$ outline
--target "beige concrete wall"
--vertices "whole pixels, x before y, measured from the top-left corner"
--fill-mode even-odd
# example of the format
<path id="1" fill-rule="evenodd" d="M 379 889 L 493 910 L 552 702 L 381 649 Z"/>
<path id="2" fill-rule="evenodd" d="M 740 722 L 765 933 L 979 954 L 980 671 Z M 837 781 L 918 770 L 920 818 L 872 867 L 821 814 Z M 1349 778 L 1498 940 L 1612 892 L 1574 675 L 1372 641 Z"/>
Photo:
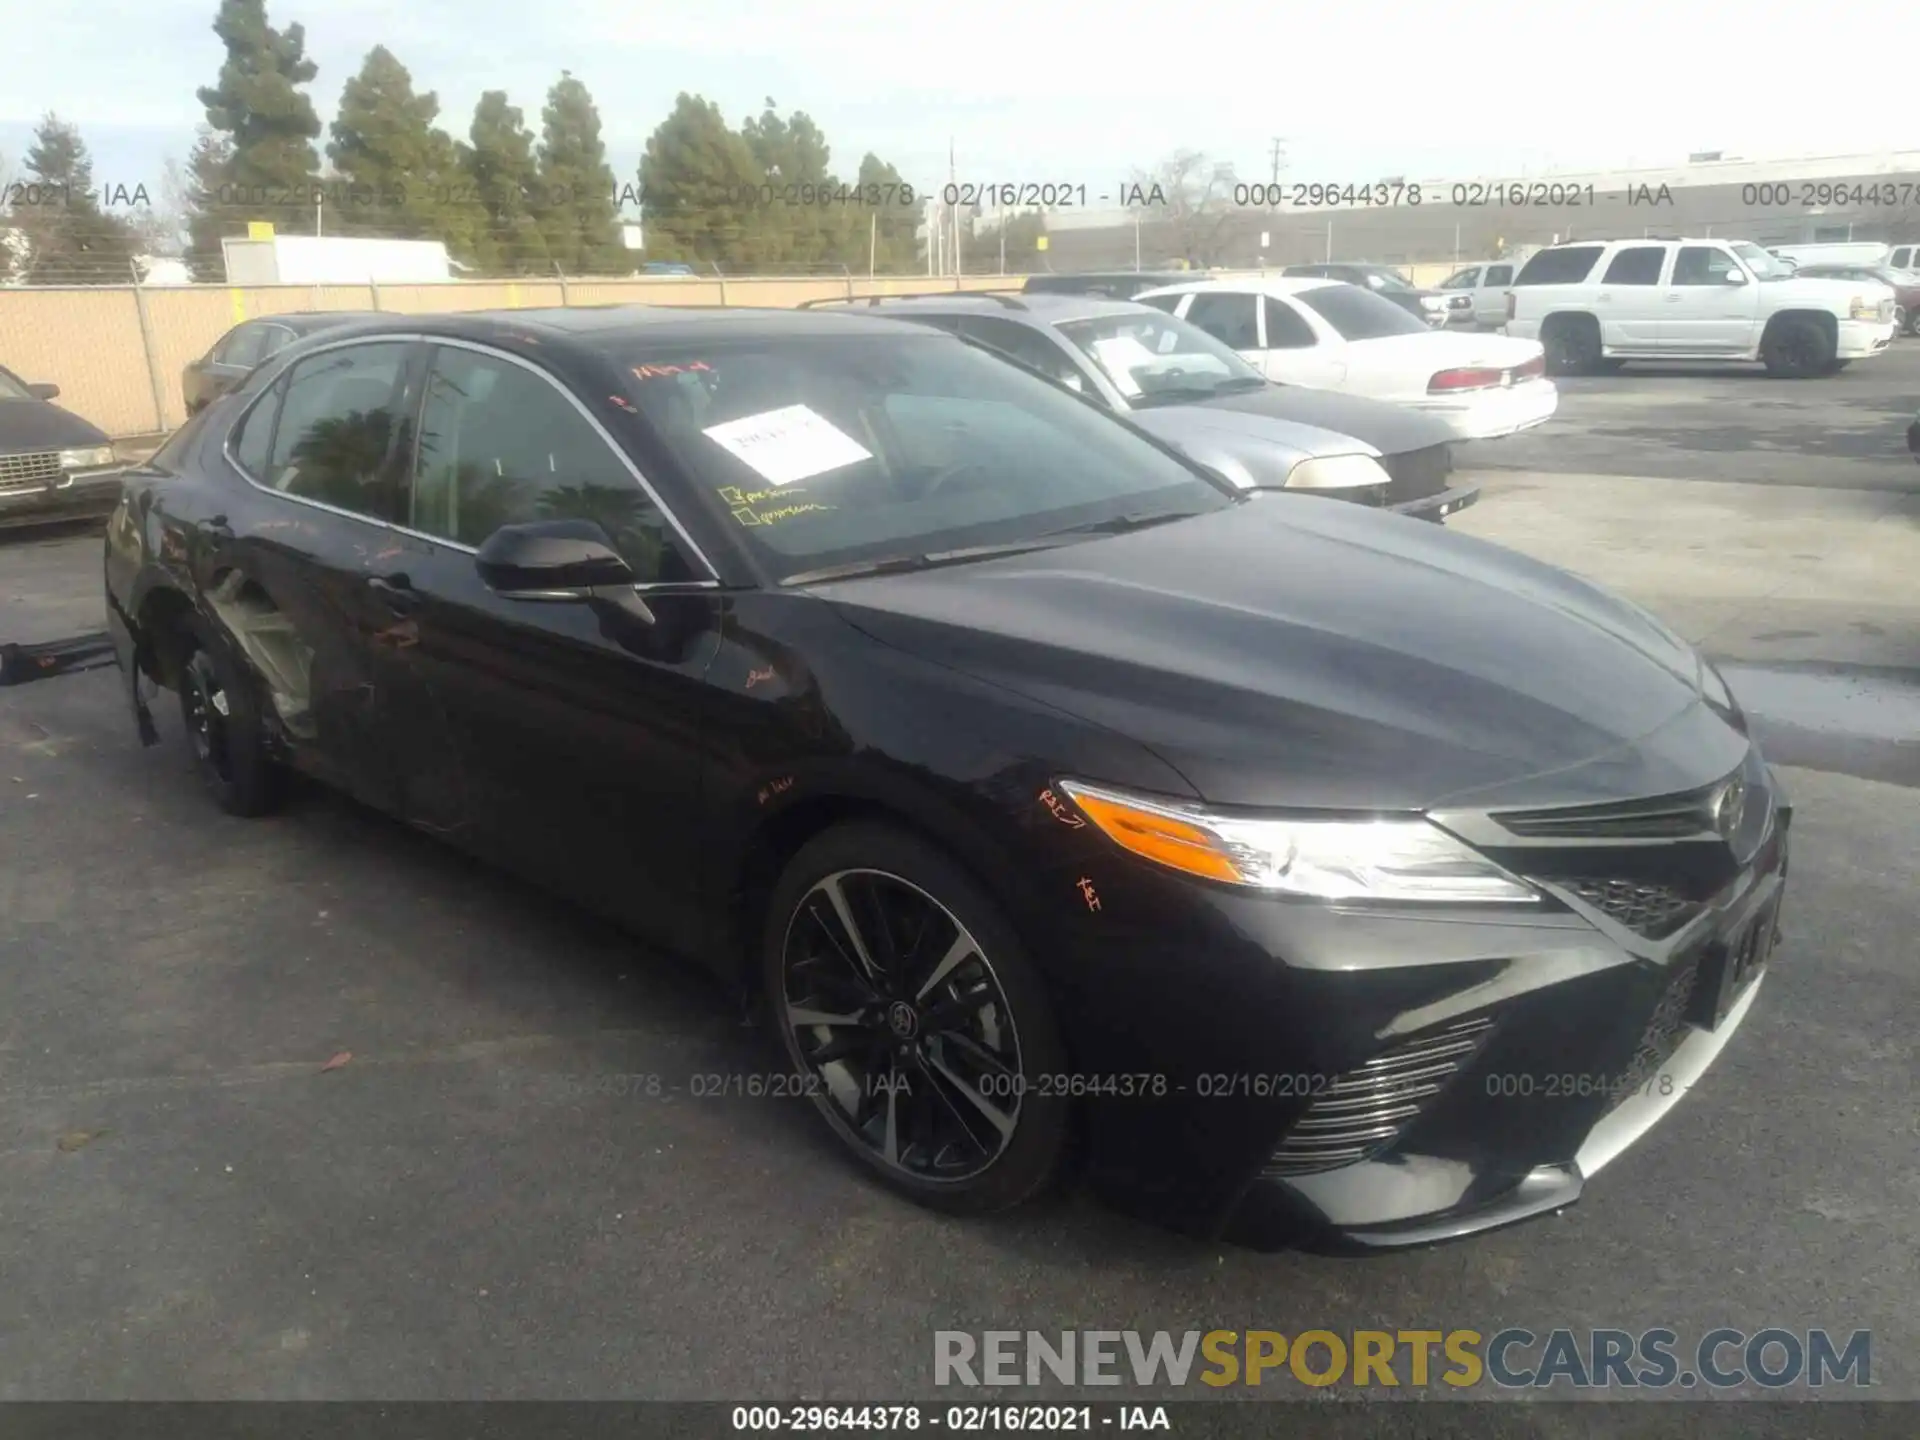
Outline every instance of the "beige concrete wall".
<path id="1" fill-rule="evenodd" d="M 1018 287 L 1020 277 L 900 277 L 707 279 L 658 276 L 626 280 L 467 281 L 388 286 L 156 287 L 43 287 L 0 289 L 0 363 L 29 382 L 51 382 L 61 386 L 60 405 L 92 421 L 115 438 L 169 430 L 184 421 L 180 372 L 236 324 L 251 318 L 292 311 L 373 309 L 404 314 L 616 304 L 757 306 L 789 309 L 809 300 L 940 290 Z"/>

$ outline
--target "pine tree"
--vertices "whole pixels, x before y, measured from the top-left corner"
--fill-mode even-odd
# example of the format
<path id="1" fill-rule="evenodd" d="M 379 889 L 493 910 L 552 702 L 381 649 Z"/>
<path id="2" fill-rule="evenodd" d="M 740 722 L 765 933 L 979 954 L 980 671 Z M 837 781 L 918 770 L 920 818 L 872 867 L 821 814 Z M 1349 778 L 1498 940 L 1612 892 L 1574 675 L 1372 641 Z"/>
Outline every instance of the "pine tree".
<path id="1" fill-rule="evenodd" d="M 41 201 L 15 218 L 29 248 L 25 279 L 32 284 L 124 284 L 133 280 L 132 259 L 136 242 L 131 227 L 122 219 L 103 212 L 94 189 L 91 160 L 77 127 L 49 112 L 36 128 L 34 143 L 25 155 L 26 185 L 30 194 L 37 190 Z"/>
<path id="2" fill-rule="evenodd" d="M 199 127 L 187 163 L 182 204 L 188 235 L 187 264 L 195 282 L 218 282 L 224 278 L 224 255 L 218 240 L 223 231 L 219 217 L 221 187 L 227 183 L 232 168 L 232 145 L 229 136 L 204 123 Z"/>
<path id="3" fill-rule="evenodd" d="M 383 46 L 375 46 L 344 90 L 326 152 L 338 181 L 329 180 L 329 190 L 343 197 L 335 207 L 338 220 L 330 229 L 337 233 L 442 241 L 461 259 L 471 259 L 483 222 L 452 138 L 434 125 L 440 106 L 435 92 L 415 93 L 410 72 Z"/>
<path id="4" fill-rule="evenodd" d="M 486 274 L 521 274 L 550 273 L 552 268 L 545 237 L 536 218 L 540 179 L 533 138 L 520 109 L 509 104 L 504 91 L 486 91 L 477 103 L 462 161 L 484 218 L 476 239 L 475 264 Z"/>
<path id="5" fill-rule="evenodd" d="M 612 273 L 630 268 L 630 260 L 618 242 L 614 174 L 607 164 L 598 111 L 586 86 L 563 70 L 561 79 L 550 89 L 543 111 L 542 137 L 538 154 L 539 204 L 534 212 L 546 239 L 550 259 L 571 274 Z"/>
<path id="6" fill-rule="evenodd" d="M 651 259 L 702 261 L 737 270 L 752 268 L 779 248 L 769 236 L 768 207 L 760 203 L 760 186 L 765 177 L 746 138 L 730 129 L 715 104 L 683 92 L 670 115 L 649 138 L 639 171 L 648 224 L 647 257 Z"/>
<path id="7" fill-rule="evenodd" d="M 319 162 L 313 143 L 322 126 L 304 86 L 317 76 L 317 66 L 304 55 L 304 28 L 296 22 L 279 31 L 268 24 L 264 0 L 222 0 L 213 27 L 227 51 L 216 85 L 197 90 L 210 127 L 225 138 L 230 148 L 217 174 L 202 167 L 214 158 L 196 148 L 193 176 L 198 203 L 189 218 L 190 250 L 197 278 L 221 252 L 220 238 L 245 234 L 249 221 L 267 221 L 282 233 L 311 234 L 314 229 L 313 191 Z"/>
<path id="8" fill-rule="evenodd" d="M 770 97 L 760 119 L 746 121 L 741 130 L 775 200 L 761 218 L 770 262 L 792 267 L 817 268 L 833 263 L 848 263 L 854 232 L 858 229 L 864 261 L 865 213 L 840 199 L 841 183 L 831 172 L 829 146 L 813 119 L 801 111 L 782 121 Z"/>
<path id="9" fill-rule="evenodd" d="M 870 152 L 863 157 L 857 176 L 863 200 L 878 200 L 871 208 L 878 213 L 871 232 L 875 238 L 873 263 L 877 273 L 897 275 L 917 273 L 921 251 L 917 231 L 924 213 L 927 196 L 913 190 L 903 179 L 895 167 Z"/>

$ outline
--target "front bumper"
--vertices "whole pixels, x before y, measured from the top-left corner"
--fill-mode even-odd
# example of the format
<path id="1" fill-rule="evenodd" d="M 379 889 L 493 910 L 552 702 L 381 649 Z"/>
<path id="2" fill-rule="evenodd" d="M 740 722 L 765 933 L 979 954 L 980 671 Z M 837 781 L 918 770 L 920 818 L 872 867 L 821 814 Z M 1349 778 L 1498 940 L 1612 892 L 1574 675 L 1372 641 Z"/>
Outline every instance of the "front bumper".
<path id="1" fill-rule="evenodd" d="M 1843 320 L 1837 324 L 1836 359 L 1851 360 L 1869 357 L 1888 348 L 1895 332 L 1894 322 L 1890 319 L 1884 322 Z"/>
<path id="2" fill-rule="evenodd" d="M 1558 392 L 1553 382 L 1545 378 L 1449 396 L 1423 397 L 1410 403 L 1410 407 L 1439 417 L 1450 425 L 1458 439 L 1486 439 L 1504 437 L 1536 426 L 1551 418 L 1557 410 Z"/>
<path id="3" fill-rule="evenodd" d="M 1437 494 L 1388 506 L 1397 513 L 1437 522 L 1443 521 L 1448 517 L 1476 504 L 1481 496 L 1481 486 L 1469 484 L 1450 488 Z"/>
<path id="4" fill-rule="evenodd" d="M 121 493 L 121 482 L 128 466 L 117 465 L 103 469 L 65 473 L 55 483 L 0 488 L 0 529 L 84 518 L 103 517 L 111 512 Z"/>
<path id="5" fill-rule="evenodd" d="M 1770 779 L 1764 829 L 1751 861 L 1674 934 L 1655 942 L 1576 904 L 1525 913 L 1397 914 L 1291 902 L 1182 881 L 1134 861 L 1123 878 L 1076 863 L 1099 890 L 1097 954 L 1068 967 L 1060 1005 L 1077 1071 L 1097 1078 L 1133 1076 L 1133 1093 L 1090 1098 L 1086 1114 L 1090 1184 L 1113 1203 L 1185 1232 L 1257 1245 L 1304 1243 L 1365 1251 L 1430 1244 L 1513 1223 L 1574 1203 L 1589 1180 L 1680 1103 L 1749 1014 L 1770 962 L 1787 862 L 1791 810 Z"/>

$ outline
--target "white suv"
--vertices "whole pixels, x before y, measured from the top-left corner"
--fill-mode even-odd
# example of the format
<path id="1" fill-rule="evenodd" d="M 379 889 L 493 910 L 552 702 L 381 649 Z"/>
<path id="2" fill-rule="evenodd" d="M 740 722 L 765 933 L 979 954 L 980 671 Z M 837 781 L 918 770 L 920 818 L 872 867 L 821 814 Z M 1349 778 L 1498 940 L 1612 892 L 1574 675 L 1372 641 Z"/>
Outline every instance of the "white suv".
<path id="1" fill-rule="evenodd" d="M 1827 374 L 1887 348 L 1894 332 L 1894 295 L 1882 284 L 1794 277 L 1791 268 L 1748 242 L 1685 239 L 1572 242 L 1540 250 L 1520 269 L 1508 294 L 1506 334 L 1542 342 L 1550 374 L 1574 374 L 1612 368 L 1629 359 L 1760 360 L 1777 375 L 1800 377 Z"/>

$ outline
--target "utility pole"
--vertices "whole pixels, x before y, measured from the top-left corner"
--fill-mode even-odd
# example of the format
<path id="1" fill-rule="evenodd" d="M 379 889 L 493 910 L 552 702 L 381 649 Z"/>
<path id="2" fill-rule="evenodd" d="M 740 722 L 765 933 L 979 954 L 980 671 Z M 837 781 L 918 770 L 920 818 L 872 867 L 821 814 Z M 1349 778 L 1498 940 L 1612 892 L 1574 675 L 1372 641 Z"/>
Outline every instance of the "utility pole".
<path id="1" fill-rule="evenodd" d="M 1271 166 L 1271 182 L 1277 185 L 1282 171 L 1286 168 L 1285 137 L 1273 137 L 1270 156 Z"/>

